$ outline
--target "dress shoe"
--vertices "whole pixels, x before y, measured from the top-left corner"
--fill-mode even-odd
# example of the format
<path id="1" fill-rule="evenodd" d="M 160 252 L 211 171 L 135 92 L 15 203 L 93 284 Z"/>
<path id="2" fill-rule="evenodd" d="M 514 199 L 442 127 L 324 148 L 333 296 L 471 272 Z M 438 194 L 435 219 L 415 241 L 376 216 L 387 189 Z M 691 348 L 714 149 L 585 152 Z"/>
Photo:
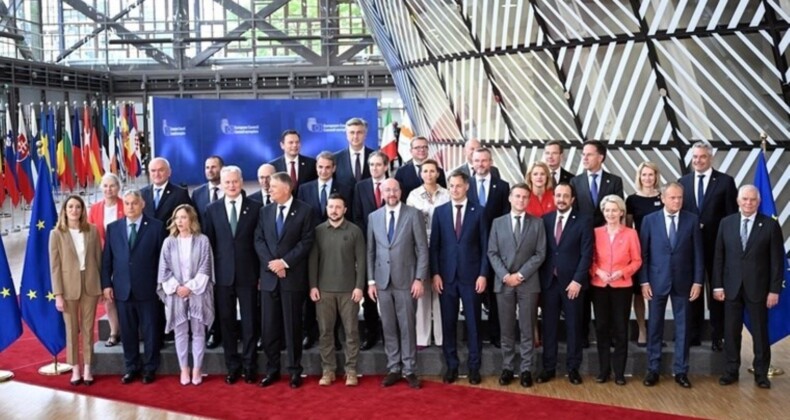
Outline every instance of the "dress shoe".
<path id="1" fill-rule="evenodd" d="M 626 381 L 624 376 L 622 375 L 615 375 L 615 381 L 614 381 L 616 385 L 622 386 L 626 385 Z"/>
<path id="2" fill-rule="evenodd" d="M 520 385 L 523 387 L 527 388 L 532 386 L 533 385 L 533 381 L 532 377 L 531 372 L 527 371 L 523 371 L 520 375 Z"/>
<path id="3" fill-rule="evenodd" d="M 698 337 L 697 339 L 690 339 L 689 342 L 689 346 L 692 347 L 701 346 L 701 341 Z"/>
<path id="4" fill-rule="evenodd" d="M 228 373 L 228 374 L 225 379 L 225 382 L 230 385 L 235 384 L 239 379 L 241 375 L 239 371 L 235 371 Z"/>
<path id="5" fill-rule="evenodd" d="M 221 341 L 217 335 L 215 334 L 210 334 L 206 342 L 206 347 L 209 349 L 213 349 L 219 347 L 221 343 Z"/>
<path id="6" fill-rule="evenodd" d="M 187 368 L 182 368 L 180 376 L 180 382 L 182 386 L 190 385 L 191 381 L 190 374 L 190 370 L 187 366 Z"/>
<path id="7" fill-rule="evenodd" d="M 579 373 L 577 369 L 571 369 L 568 373 L 569 382 L 572 384 L 577 385 L 582 384 L 582 378 Z"/>
<path id="8" fill-rule="evenodd" d="M 481 383 L 481 377 L 480 373 L 478 369 L 473 369 L 475 370 L 470 370 L 468 378 L 469 383 L 473 385 L 477 385 Z"/>
<path id="9" fill-rule="evenodd" d="M 764 389 L 770 389 L 771 387 L 771 383 L 767 376 L 759 375 L 760 376 L 755 376 L 755 382 L 758 387 Z"/>
<path id="10" fill-rule="evenodd" d="M 719 352 L 723 351 L 723 340 L 719 339 L 714 339 L 712 342 L 711 346 L 711 350 L 715 352 Z"/>
<path id="11" fill-rule="evenodd" d="M 692 386 L 690 381 L 687 375 L 685 374 L 676 374 L 675 377 L 675 382 L 679 385 L 684 388 L 691 388 Z"/>
<path id="12" fill-rule="evenodd" d="M 84 385 L 88 386 L 92 386 L 94 382 L 94 378 L 88 379 L 87 378 L 83 380 Z"/>
<path id="13" fill-rule="evenodd" d="M 366 338 L 362 343 L 360 347 L 361 350 L 366 351 L 372 349 L 376 344 L 377 340 L 374 338 Z"/>
<path id="14" fill-rule="evenodd" d="M 127 384 L 131 383 L 137 378 L 138 374 L 135 372 L 131 372 L 124 374 L 121 379 L 121 383 L 123 384 Z"/>
<path id="15" fill-rule="evenodd" d="M 82 384 L 83 382 L 82 378 L 78 378 L 76 379 L 72 379 L 70 382 L 71 385 L 73 386 L 77 386 Z"/>
<path id="16" fill-rule="evenodd" d="M 273 384 L 279 380 L 280 378 L 280 374 L 278 373 L 269 373 L 271 374 L 267 374 L 264 378 L 259 384 L 262 387 L 267 387 Z"/>
<path id="17" fill-rule="evenodd" d="M 306 335 L 303 339 L 302 344 L 303 350 L 307 350 L 313 347 L 315 343 L 315 338 L 311 335 Z"/>
<path id="18" fill-rule="evenodd" d="M 289 386 L 294 389 L 299 388 L 302 384 L 302 380 L 301 375 L 297 374 L 292 374 L 290 378 Z"/>
<path id="19" fill-rule="evenodd" d="M 536 379 L 537 384 L 538 383 L 545 383 L 550 381 L 554 378 L 556 377 L 556 373 L 554 370 L 546 371 L 545 370 L 540 373 Z"/>
<path id="20" fill-rule="evenodd" d="M 413 389 L 420 389 L 421 387 L 421 382 L 418 378 L 414 373 L 412 373 L 405 376 L 405 378 L 409 387 Z"/>
<path id="21" fill-rule="evenodd" d="M 501 348 L 501 342 L 499 338 L 491 338 L 490 341 L 491 345 L 496 348 L 498 349 Z"/>
<path id="22" fill-rule="evenodd" d="M 725 373 L 724 375 L 719 378 L 719 384 L 723 386 L 730 385 L 738 381 L 739 379 L 738 375 L 733 373 Z"/>
<path id="23" fill-rule="evenodd" d="M 586 349 L 590 348 L 590 343 L 589 339 L 583 339 L 582 342 L 582 348 Z"/>
<path id="24" fill-rule="evenodd" d="M 451 384 L 455 382 L 458 378 L 458 371 L 457 367 L 452 369 L 448 369 L 445 373 L 443 377 L 443 383 L 447 384 Z"/>
<path id="25" fill-rule="evenodd" d="M 609 378 L 609 373 L 601 373 L 597 375 L 595 381 L 597 383 L 604 383 L 608 382 Z"/>
<path id="26" fill-rule="evenodd" d="M 649 371 L 644 380 L 643 383 L 645 386 L 650 387 L 655 386 L 659 381 L 660 377 L 658 373 L 654 371 Z M 677 376 L 676 379 L 677 381 Z"/>
<path id="27" fill-rule="evenodd" d="M 250 384 L 254 384 L 257 380 L 257 374 L 255 370 L 251 369 L 244 369 L 243 378 L 244 376 L 245 383 Z"/>
<path id="28" fill-rule="evenodd" d="M 397 372 L 389 372 L 384 378 L 381 383 L 382 388 L 383 387 L 389 387 L 393 385 L 399 381 L 402 377 L 401 373 Z"/>
<path id="29" fill-rule="evenodd" d="M 500 377 L 499 378 L 499 384 L 503 386 L 508 386 L 513 381 L 514 377 L 514 373 L 513 371 L 508 369 L 504 369 L 501 373 Z"/>
<path id="30" fill-rule="evenodd" d="M 153 372 L 144 372 L 142 378 L 142 383 L 145 384 L 150 384 L 154 382 L 155 380 L 155 373 Z"/>

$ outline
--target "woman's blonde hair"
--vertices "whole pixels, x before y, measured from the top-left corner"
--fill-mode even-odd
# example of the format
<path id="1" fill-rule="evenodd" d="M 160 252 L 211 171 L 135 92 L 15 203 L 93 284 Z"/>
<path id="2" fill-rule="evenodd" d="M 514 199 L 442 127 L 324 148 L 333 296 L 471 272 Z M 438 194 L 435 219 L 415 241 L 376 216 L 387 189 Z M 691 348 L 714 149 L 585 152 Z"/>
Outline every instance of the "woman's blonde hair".
<path id="1" fill-rule="evenodd" d="M 638 166 L 635 177 L 635 185 L 637 191 L 641 191 L 643 187 L 641 180 L 641 173 L 644 168 L 648 168 L 654 171 L 656 180 L 654 188 L 658 191 L 661 182 L 661 178 L 659 169 L 658 165 L 652 162 L 648 161 L 644 161 Z"/>
<path id="2" fill-rule="evenodd" d="M 56 227 L 59 231 L 67 232 L 69 228 L 67 214 L 67 206 L 70 200 L 75 200 L 81 205 L 81 212 L 79 222 L 79 230 L 82 232 L 89 232 L 90 226 L 87 220 L 87 213 L 84 200 L 78 195 L 71 194 L 67 197 L 63 203 L 58 216 Z"/>
<path id="3" fill-rule="evenodd" d="M 554 183 L 554 179 L 552 175 L 549 166 L 545 162 L 539 161 L 534 161 L 529 167 L 525 175 L 525 182 L 528 187 L 530 192 L 534 191 L 531 179 L 531 174 L 533 170 L 539 167 L 543 169 L 545 173 L 547 178 L 546 182 L 545 191 L 551 190 L 555 187 Z"/>
<path id="4" fill-rule="evenodd" d="M 201 229 L 196 210 L 192 206 L 188 204 L 182 204 L 177 206 L 169 220 L 168 227 L 171 236 L 178 236 L 179 232 L 175 222 L 175 217 L 179 210 L 183 210 L 186 212 L 188 217 L 190 221 L 190 232 L 194 235 L 201 233 Z"/>

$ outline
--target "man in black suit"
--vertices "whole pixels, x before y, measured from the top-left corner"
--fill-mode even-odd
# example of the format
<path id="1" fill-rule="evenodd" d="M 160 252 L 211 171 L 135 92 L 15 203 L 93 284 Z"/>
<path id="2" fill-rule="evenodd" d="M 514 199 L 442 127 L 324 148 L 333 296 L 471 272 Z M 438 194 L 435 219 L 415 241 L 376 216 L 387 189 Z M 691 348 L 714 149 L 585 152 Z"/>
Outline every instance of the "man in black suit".
<path id="1" fill-rule="evenodd" d="M 335 159 L 337 167 L 336 172 L 335 179 L 341 183 L 348 185 L 354 185 L 358 182 L 371 176 L 367 163 L 370 156 L 374 150 L 365 146 L 365 141 L 367 133 L 367 125 L 366 121 L 360 118 L 352 118 L 346 122 L 346 135 L 349 145 L 349 147 L 335 153 Z"/>
<path id="2" fill-rule="evenodd" d="M 469 190 L 468 195 L 469 199 L 481 205 L 484 209 L 484 217 L 487 229 L 490 230 L 493 220 L 510 212 L 509 191 L 509 183 L 493 176 L 491 170 L 493 162 L 491 151 L 486 148 L 480 148 L 473 153 L 473 161 L 475 173 L 469 180 Z M 494 273 L 493 268 L 489 267 L 489 272 L 487 276 L 487 289 L 483 300 L 488 308 L 488 323 L 487 327 L 488 337 L 492 345 L 496 348 L 500 348 L 500 332 L 497 300 L 494 291 L 493 277 Z"/>
<path id="3" fill-rule="evenodd" d="M 412 139 L 411 148 L 412 159 L 397 170 L 394 178 L 399 182 L 402 192 L 401 201 L 405 203 L 411 191 L 421 186 L 423 182 L 420 171 L 422 163 L 428 158 L 429 150 L 429 142 L 425 137 L 419 136 Z M 446 182 L 444 170 L 439 168 L 438 184 L 446 188 Z"/>
<path id="4" fill-rule="evenodd" d="M 768 309 L 777 305 L 783 285 L 784 265 L 785 260 L 782 231 L 777 221 L 769 216 L 757 213 L 761 199 L 758 189 L 752 185 L 744 185 L 738 191 L 737 201 L 740 212 L 726 217 L 720 223 L 716 241 L 713 271 L 713 295 L 716 300 L 724 303 L 724 340 L 727 363 L 725 373 L 719 380 L 720 385 L 728 385 L 738 381 L 739 375 L 744 308 L 748 313 L 751 323 L 754 357 L 753 364 L 756 386 L 766 389 L 772 387 L 767 375 L 771 360 L 771 354 L 768 336 Z"/>
<path id="5" fill-rule="evenodd" d="M 224 166 L 224 162 L 222 158 L 214 155 L 206 158 L 204 170 L 207 183 L 199 186 L 192 191 L 191 199 L 196 208 L 199 218 L 201 218 L 207 207 L 211 203 L 223 197 L 224 193 L 220 184 L 220 171 Z"/>
<path id="6" fill-rule="evenodd" d="M 543 157 L 543 161 L 548 165 L 551 172 L 551 175 L 554 179 L 554 186 L 562 182 L 570 182 L 574 175 L 562 167 L 562 162 L 564 150 L 563 142 L 559 140 L 551 140 L 544 145 Z"/>
<path id="7" fill-rule="evenodd" d="M 257 178 L 261 189 L 249 195 L 250 199 L 257 201 L 265 206 L 272 203 L 269 193 L 269 187 L 271 175 L 277 172 L 273 165 L 267 163 L 259 166 L 257 173 Z"/>
<path id="8" fill-rule="evenodd" d="M 294 130 L 286 130 L 281 134 L 280 146 L 284 153 L 284 155 L 269 162 L 274 167 L 277 172 L 285 172 L 291 177 L 294 187 L 294 194 L 298 189 L 299 185 L 316 179 L 317 177 L 314 159 L 300 154 L 301 148 L 300 136 L 298 132 Z"/>
<path id="9" fill-rule="evenodd" d="M 270 183 L 270 194 L 274 203 L 261 209 L 255 235 L 255 246 L 260 262 L 260 287 L 264 351 L 267 357 L 266 375 L 260 384 L 263 388 L 273 384 L 280 379 L 280 353 L 284 342 L 287 352 L 287 369 L 290 375 L 290 386 L 297 389 L 302 383 L 301 373 L 303 369 L 301 364 L 302 352 L 302 309 L 308 293 L 308 260 L 314 237 L 313 211 L 307 204 L 293 197 L 291 180 L 287 173 L 279 172 L 272 175 Z"/>
<path id="10" fill-rule="evenodd" d="M 387 179 L 386 174 L 389 163 L 388 157 L 380 151 L 375 151 L 369 156 L 368 165 L 370 177 L 361 181 L 356 184 L 353 196 L 353 204 L 352 208 L 353 222 L 367 233 L 368 216 L 383 205 L 384 194 L 382 194 L 383 182 Z M 376 302 L 371 299 L 365 298 L 362 305 L 363 309 L 364 325 L 361 334 L 361 350 L 368 350 L 375 346 L 379 337 L 379 316 Z M 364 287 L 364 296 L 368 296 L 367 282 Z"/>
<path id="11" fill-rule="evenodd" d="M 692 145 L 692 162 L 693 172 L 685 175 L 678 181 L 684 188 L 683 210 L 697 214 L 702 232 L 705 268 L 707 276 L 707 296 L 711 328 L 711 350 L 716 351 L 723 351 L 722 339 L 724 334 L 724 304 L 712 298 L 711 277 L 713 269 L 714 251 L 720 222 L 725 217 L 737 212 L 738 206 L 736 202 L 737 190 L 733 178 L 712 168 L 713 151 L 709 144 L 701 141 Z M 689 340 L 692 345 L 701 345 L 701 332 L 704 324 L 705 310 L 704 299 L 699 299 L 691 303 L 689 322 Z"/>
<path id="12" fill-rule="evenodd" d="M 313 211 L 313 222 L 317 225 L 327 220 L 327 205 L 329 196 L 334 193 L 340 194 L 346 202 L 351 203 L 353 192 L 352 187 L 342 184 L 332 179 L 335 172 L 335 157 L 331 152 L 323 151 L 316 158 L 316 170 L 319 178 L 302 185 L 297 194 L 297 199 L 307 203 Z M 316 312 L 316 304 L 310 299 L 305 300 L 303 349 L 308 349 L 312 347 L 318 336 L 318 326 Z M 346 215 L 350 220 L 353 211 L 349 211 Z"/>
<path id="13" fill-rule="evenodd" d="M 464 153 L 466 161 L 454 170 L 457 170 L 463 172 L 470 177 L 474 177 L 475 171 L 473 161 L 473 155 L 475 151 L 482 147 L 479 140 L 475 138 L 468 139 L 464 146 Z M 498 168 L 492 165 L 490 170 L 493 177 L 500 178 L 500 174 Z"/>
<path id="14" fill-rule="evenodd" d="M 165 231 L 174 210 L 178 206 L 182 204 L 188 204 L 193 205 L 187 190 L 169 182 L 171 174 L 171 170 L 169 162 L 165 158 L 158 157 L 151 160 L 148 166 L 150 180 L 152 184 L 143 187 L 140 192 L 146 204 L 143 211 L 146 216 L 155 218 L 163 223 L 163 231 Z"/>
<path id="15" fill-rule="evenodd" d="M 547 382 L 556 376 L 558 344 L 558 331 L 560 323 L 560 312 L 564 313 L 567 342 L 567 352 L 566 365 L 569 381 L 573 384 L 582 384 L 582 379 L 578 371 L 582 361 L 582 343 L 583 297 L 589 286 L 589 270 L 592 259 L 593 247 L 593 229 L 591 216 L 574 210 L 575 192 L 573 186 L 567 183 L 560 183 L 555 187 L 554 194 L 557 211 L 549 213 L 543 217 L 546 234 L 546 258 L 541 268 L 540 275 L 543 304 L 543 370 L 536 380 L 539 383 Z"/>
<path id="16" fill-rule="evenodd" d="M 221 182 L 225 192 L 224 198 L 211 203 L 204 214 L 204 231 L 214 249 L 217 312 L 223 334 L 223 347 L 226 367 L 228 372 L 225 381 L 229 384 L 236 383 L 242 372 L 246 383 L 256 383 L 257 361 L 256 342 L 259 331 L 259 316 L 257 301 L 257 291 L 259 272 L 259 262 L 254 245 L 254 236 L 258 223 L 259 212 L 262 205 L 258 202 L 244 197 L 242 193 L 243 182 L 241 169 L 236 166 L 227 166 L 221 170 Z M 241 334 L 239 334 L 237 320 L 237 302 L 240 311 L 241 319 Z M 241 336 L 242 356 L 238 352 L 238 341 Z"/>

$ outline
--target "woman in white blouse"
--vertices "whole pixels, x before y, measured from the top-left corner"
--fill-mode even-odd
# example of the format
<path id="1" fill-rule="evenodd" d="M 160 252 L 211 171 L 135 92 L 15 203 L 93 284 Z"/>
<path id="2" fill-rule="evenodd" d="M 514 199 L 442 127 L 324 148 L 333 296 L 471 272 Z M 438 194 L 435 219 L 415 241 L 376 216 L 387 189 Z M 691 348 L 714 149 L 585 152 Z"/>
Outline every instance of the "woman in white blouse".
<path id="1" fill-rule="evenodd" d="M 184 204 L 176 207 L 168 227 L 170 234 L 163 243 L 160 259 L 158 278 L 159 286 L 157 291 L 165 306 L 166 323 L 165 333 L 174 331 L 176 352 L 181 370 L 180 383 L 184 385 L 202 383 L 202 365 L 205 346 L 205 330 L 214 320 L 214 301 L 213 297 L 214 281 L 213 255 L 208 238 L 201 233 L 196 211 L 192 206 Z M 191 372 L 188 361 L 190 329 L 192 338 L 192 349 L 194 366 Z"/>
<path id="2" fill-rule="evenodd" d="M 449 191 L 438 184 L 439 172 L 439 165 L 435 160 L 429 159 L 422 163 L 421 170 L 421 177 L 423 181 L 423 185 L 412 191 L 407 198 L 406 204 L 421 211 L 424 217 L 428 238 L 430 242 L 431 230 L 431 222 L 435 208 L 450 201 Z M 417 344 L 418 350 L 430 345 L 432 331 L 435 344 L 441 347 L 443 340 L 441 314 L 439 303 L 439 295 L 431 288 L 430 279 L 425 279 L 424 294 L 417 300 L 416 323 Z"/>

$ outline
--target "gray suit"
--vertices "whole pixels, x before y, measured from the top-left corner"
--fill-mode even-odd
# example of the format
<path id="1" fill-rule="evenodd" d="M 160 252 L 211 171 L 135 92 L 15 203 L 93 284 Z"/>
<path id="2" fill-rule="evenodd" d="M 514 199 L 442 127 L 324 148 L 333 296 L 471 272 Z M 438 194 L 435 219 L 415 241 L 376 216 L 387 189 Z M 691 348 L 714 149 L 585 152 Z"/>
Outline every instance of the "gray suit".
<path id="1" fill-rule="evenodd" d="M 375 282 L 378 294 L 378 301 L 383 330 L 388 372 L 402 372 L 403 376 L 416 373 L 416 302 L 411 295 L 411 287 L 414 279 L 425 280 L 429 277 L 429 260 L 427 238 L 423 216 L 419 211 L 404 204 L 400 204 L 400 212 L 396 223 L 392 244 L 388 238 L 387 214 L 390 210 L 386 205 L 371 213 L 368 218 L 367 245 L 367 260 L 368 278 Z"/>
<path id="2" fill-rule="evenodd" d="M 501 347 L 503 355 L 503 369 L 514 371 L 516 312 L 521 335 L 520 346 L 521 363 L 520 372 L 531 372 L 534 352 L 533 332 L 540 289 L 539 269 L 546 256 L 546 234 L 542 220 L 524 213 L 521 217 L 522 229 L 518 238 L 515 232 L 515 221 L 511 212 L 494 220 L 489 237 L 488 254 L 489 260 L 495 272 L 494 289 L 497 299 L 501 333 Z M 504 277 L 511 273 L 518 273 L 523 280 L 516 288 L 504 284 Z"/>

